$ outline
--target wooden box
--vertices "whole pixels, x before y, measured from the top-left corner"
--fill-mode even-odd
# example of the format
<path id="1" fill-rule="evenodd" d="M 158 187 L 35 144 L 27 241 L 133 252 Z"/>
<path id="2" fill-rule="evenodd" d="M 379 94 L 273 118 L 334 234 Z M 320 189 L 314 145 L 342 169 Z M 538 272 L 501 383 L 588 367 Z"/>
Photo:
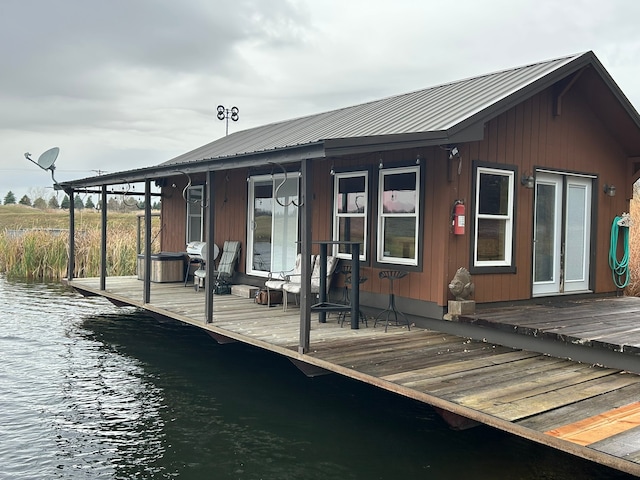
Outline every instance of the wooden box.
<path id="1" fill-rule="evenodd" d="M 151 282 L 159 283 L 178 282 L 184 281 L 185 265 L 185 259 L 184 254 L 171 252 L 159 252 L 161 253 L 151 255 Z M 138 254 L 137 261 L 137 275 L 139 280 L 144 280 L 144 254 Z"/>

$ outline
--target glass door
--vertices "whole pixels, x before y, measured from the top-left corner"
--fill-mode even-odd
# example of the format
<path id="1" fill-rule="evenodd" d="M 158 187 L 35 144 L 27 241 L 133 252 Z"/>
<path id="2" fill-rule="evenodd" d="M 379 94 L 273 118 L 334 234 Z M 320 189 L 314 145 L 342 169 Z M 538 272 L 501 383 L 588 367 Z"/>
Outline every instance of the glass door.
<path id="1" fill-rule="evenodd" d="M 533 266 L 533 295 L 537 296 L 589 291 L 589 274 L 591 207 L 591 190 L 592 182 L 590 178 L 548 173 L 538 173 L 536 177 L 535 194 Z"/>
<path id="2" fill-rule="evenodd" d="M 249 225 L 247 265 L 247 273 L 266 276 L 267 272 L 279 272 L 293 269 L 297 252 L 298 226 L 298 176 L 288 177 L 281 175 L 252 176 L 249 180 Z"/>

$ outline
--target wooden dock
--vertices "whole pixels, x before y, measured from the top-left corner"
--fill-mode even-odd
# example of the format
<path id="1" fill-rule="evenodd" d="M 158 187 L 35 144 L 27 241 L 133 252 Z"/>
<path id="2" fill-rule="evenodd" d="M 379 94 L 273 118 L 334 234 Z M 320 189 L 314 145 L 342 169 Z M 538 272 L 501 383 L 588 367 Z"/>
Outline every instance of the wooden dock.
<path id="1" fill-rule="evenodd" d="M 311 332 L 311 351 L 307 354 L 298 354 L 299 330 L 299 312 L 294 307 L 283 313 L 282 308 L 257 305 L 250 299 L 227 295 L 214 297 L 214 323 L 204 324 L 204 292 L 197 292 L 180 284 L 152 284 L 151 303 L 142 304 L 142 282 L 133 277 L 107 278 L 106 290 L 99 291 L 99 279 L 75 279 L 68 284 L 85 294 L 104 296 L 119 305 L 134 305 L 152 313 L 198 326 L 220 340 L 239 341 L 288 357 L 300 366 L 337 373 L 431 405 L 437 408 L 640 477 L 640 375 L 621 370 L 586 364 L 420 328 L 392 327 L 385 333 L 384 328 L 362 328 L 355 330 L 340 326 L 333 316 L 323 325 L 312 319 Z M 569 317 L 570 308 L 564 308 L 562 314 Z M 520 317 L 513 311 L 511 317 Z"/>

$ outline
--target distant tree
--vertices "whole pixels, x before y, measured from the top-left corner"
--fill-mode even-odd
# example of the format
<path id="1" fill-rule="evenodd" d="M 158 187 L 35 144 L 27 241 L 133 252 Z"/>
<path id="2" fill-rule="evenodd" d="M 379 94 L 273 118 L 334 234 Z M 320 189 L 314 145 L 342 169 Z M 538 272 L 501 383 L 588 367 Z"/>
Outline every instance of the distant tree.
<path id="1" fill-rule="evenodd" d="M 59 203 L 56 196 L 52 196 L 49 200 L 48 203 L 48 207 L 51 209 L 59 209 L 60 207 Z"/>
<path id="2" fill-rule="evenodd" d="M 74 208 L 79 210 L 84 209 L 84 204 L 82 200 L 79 196 L 75 196 L 74 201 Z"/>
<path id="3" fill-rule="evenodd" d="M 20 199 L 19 204 L 27 206 L 31 206 L 32 204 L 31 200 L 26 194 Z"/>
<path id="4" fill-rule="evenodd" d="M 141 210 L 145 209 L 145 201 L 143 200 L 137 202 L 137 208 Z"/>
<path id="5" fill-rule="evenodd" d="M 95 204 L 94 204 L 91 196 L 88 196 L 86 200 L 84 206 L 88 209 L 95 209 Z"/>
<path id="6" fill-rule="evenodd" d="M 120 203 L 117 198 L 112 197 L 108 199 L 107 203 L 107 207 L 108 211 L 118 211 L 122 208 L 121 207 Z"/>
<path id="7" fill-rule="evenodd" d="M 4 198 L 4 205 L 15 204 L 16 204 L 16 198 L 13 192 L 11 191 L 9 191 Z"/>
<path id="8" fill-rule="evenodd" d="M 38 197 L 34 200 L 33 205 L 33 207 L 41 210 L 45 210 L 47 207 L 47 202 L 42 197 Z"/>
<path id="9" fill-rule="evenodd" d="M 66 193 L 60 205 L 62 209 L 69 209 L 70 207 L 70 200 L 67 194 L 66 196 Z"/>
<path id="10" fill-rule="evenodd" d="M 157 201 L 152 204 L 152 209 L 155 210 L 160 210 L 161 208 L 161 202 L 159 201 Z"/>

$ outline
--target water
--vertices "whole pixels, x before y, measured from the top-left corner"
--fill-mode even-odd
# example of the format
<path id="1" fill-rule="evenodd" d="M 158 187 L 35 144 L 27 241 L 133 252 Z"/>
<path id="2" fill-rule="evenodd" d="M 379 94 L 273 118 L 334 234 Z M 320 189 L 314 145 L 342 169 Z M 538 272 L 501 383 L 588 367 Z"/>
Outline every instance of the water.
<path id="1" fill-rule="evenodd" d="M 333 375 L 309 379 L 283 358 L 238 344 L 219 345 L 200 330 L 174 322 L 160 322 L 132 309 L 119 309 L 100 298 L 84 298 L 57 285 L 10 282 L 0 276 L 0 479 L 395 479 L 625 479 L 631 477 L 485 427 L 453 433 L 428 406 Z"/>

